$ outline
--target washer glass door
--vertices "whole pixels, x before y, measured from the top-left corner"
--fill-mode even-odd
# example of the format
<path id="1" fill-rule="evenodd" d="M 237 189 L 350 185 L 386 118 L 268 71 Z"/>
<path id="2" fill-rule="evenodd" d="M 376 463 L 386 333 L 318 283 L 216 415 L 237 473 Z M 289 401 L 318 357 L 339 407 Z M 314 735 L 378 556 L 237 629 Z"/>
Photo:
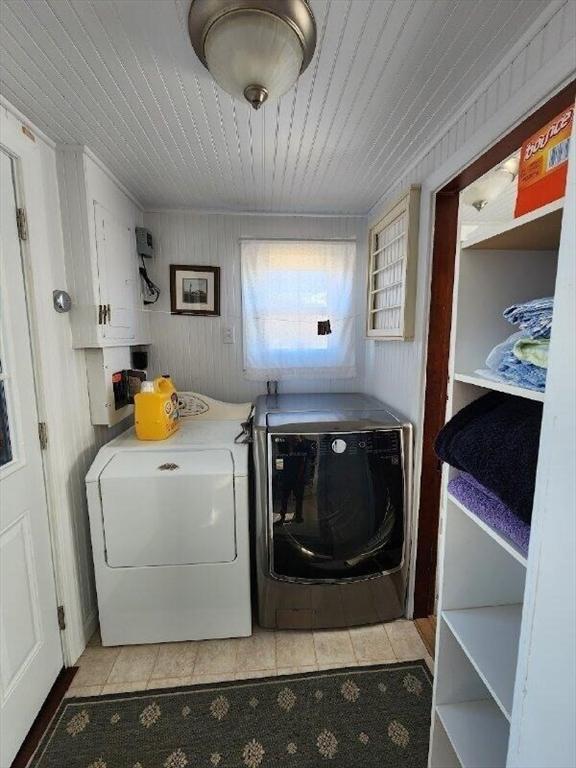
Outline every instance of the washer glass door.
<path id="1" fill-rule="evenodd" d="M 299 433 L 270 435 L 270 470 L 272 527 L 271 568 L 276 577 L 308 581 L 364 578 L 396 569 L 402 565 L 404 534 L 402 442 L 401 429 L 383 429 L 362 432 L 314 434 Z"/>

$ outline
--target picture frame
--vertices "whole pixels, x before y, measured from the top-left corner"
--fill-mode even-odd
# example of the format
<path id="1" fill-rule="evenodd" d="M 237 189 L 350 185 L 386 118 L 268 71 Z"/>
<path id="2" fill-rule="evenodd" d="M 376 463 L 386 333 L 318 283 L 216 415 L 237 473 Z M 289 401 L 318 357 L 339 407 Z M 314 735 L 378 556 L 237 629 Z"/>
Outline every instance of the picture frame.
<path id="1" fill-rule="evenodd" d="M 204 316 L 220 316 L 220 267 L 209 266 L 170 264 L 170 275 L 171 313 L 177 315 Z"/>

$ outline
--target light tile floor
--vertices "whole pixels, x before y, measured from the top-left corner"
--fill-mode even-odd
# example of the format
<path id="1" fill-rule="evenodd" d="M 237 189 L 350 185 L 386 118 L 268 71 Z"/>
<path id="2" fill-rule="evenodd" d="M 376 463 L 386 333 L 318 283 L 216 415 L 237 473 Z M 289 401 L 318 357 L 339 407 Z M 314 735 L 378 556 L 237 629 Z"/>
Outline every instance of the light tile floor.
<path id="1" fill-rule="evenodd" d="M 243 679 L 283 675 L 342 667 L 358 666 L 424 658 L 432 669 L 432 661 L 412 620 L 400 620 L 390 623 L 340 630 L 310 631 L 271 631 L 255 627 L 253 636 L 245 638 L 103 648 L 97 632 L 78 661 L 79 669 L 68 692 L 67 696 L 86 696 Z"/>

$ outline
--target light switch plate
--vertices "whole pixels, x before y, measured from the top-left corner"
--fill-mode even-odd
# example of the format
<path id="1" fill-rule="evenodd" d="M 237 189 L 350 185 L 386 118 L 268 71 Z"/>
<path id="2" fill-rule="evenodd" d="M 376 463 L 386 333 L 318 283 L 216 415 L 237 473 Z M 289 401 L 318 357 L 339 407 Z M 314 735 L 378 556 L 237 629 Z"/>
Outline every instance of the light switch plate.
<path id="1" fill-rule="evenodd" d="M 235 344 L 235 326 L 225 326 L 222 331 L 223 339 L 223 343 L 228 344 Z"/>

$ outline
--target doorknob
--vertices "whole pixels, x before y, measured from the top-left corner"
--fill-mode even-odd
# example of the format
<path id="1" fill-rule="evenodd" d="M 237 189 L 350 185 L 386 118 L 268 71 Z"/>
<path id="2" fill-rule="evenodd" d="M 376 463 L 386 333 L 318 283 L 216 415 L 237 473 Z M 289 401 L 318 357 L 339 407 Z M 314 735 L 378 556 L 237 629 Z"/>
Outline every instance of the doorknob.
<path id="1" fill-rule="evenodd" d="M 53 305 L 56 312 L 61 313 L 65 313 L 71 310 L 72 303 L 71 298 L 69 294 L 64 290 L 57 289 L 53 291 Z"/>

